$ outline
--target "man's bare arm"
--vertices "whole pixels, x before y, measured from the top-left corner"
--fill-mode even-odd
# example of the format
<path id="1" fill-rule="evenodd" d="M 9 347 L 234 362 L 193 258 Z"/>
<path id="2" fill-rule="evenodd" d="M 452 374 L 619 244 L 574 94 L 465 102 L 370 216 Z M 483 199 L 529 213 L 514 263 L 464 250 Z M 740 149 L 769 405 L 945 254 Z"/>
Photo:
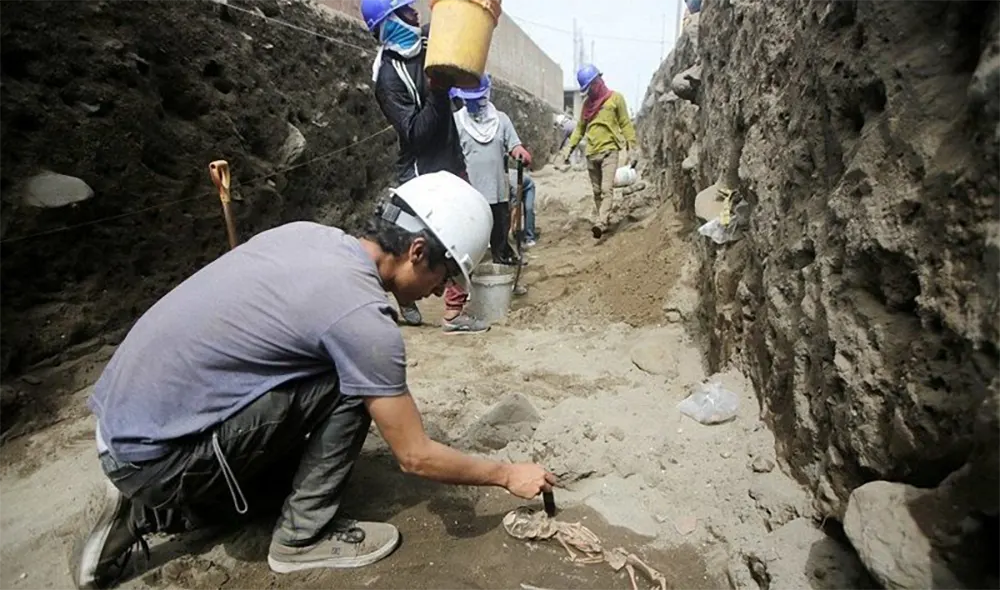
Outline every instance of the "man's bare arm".
<path id="1" fill-rule="evenodd" d="M 369 397 L 365 399 L 369 413 L 404 471 L 432 480 L 450 484 L 504 487 L 514 494 L 524 498 L 536 497 L 541 491 L 549 491 L 555 478 L 540 466 L 531 464 L 509 464 L 486 460 L 462 453 L 445 445 L 432 440 L 427 436 L 422 424 L 421 416 L 411 395 L 407 392 L 403 395 L 383 397 Z"/>

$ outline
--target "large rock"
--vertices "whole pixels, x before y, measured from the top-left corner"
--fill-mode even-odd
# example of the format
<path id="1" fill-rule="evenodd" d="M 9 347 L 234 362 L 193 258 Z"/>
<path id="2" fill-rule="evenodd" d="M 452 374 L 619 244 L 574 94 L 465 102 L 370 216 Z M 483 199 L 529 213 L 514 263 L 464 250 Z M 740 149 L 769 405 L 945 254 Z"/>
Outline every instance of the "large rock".
<path id="1" fill-rule="evenodd" d="M 864 564 L 886 590 L 921 590 L 925 588 L 947 588 L 951 590 L 961 590 L 966 587 L 953 573 L 931 539 L 946 534 L 949 527 L 955 525 L 955 511 L 948 503 L 939 501 L 932 490 L 922 490 L 903 484 L 878 481 L 861 486 L 852 493 L 844 520 L 844 530 Z"/>

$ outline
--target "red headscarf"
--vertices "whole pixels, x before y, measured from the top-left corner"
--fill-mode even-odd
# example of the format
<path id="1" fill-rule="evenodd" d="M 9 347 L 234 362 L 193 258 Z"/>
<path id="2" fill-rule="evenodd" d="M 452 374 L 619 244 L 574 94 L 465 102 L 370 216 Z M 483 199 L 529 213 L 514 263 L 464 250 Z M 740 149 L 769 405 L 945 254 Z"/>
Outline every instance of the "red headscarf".
<path id="1" fill-rule="evenodd" d="M 582 107 L 582 118 L 586 124 L 595 117 L 605 102 L 611 97 L 613 93 L 604 82 L 602 76 L 599 76 L 592 81 L 588 88 L 588 95 Z"/>

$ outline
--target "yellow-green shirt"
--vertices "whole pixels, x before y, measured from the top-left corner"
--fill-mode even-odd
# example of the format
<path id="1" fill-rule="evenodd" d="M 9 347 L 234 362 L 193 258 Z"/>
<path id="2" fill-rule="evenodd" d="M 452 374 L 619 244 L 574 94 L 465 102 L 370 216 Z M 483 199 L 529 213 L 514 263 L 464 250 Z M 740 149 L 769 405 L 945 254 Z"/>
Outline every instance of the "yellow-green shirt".
<path id="1" fill-rule="evenodd" d="M 612 92 L 612 96 L 606 100 L 596 115 L 586 125 L 581 115 L 574 131 L 569 139 L 568 152 L 572 151 L 585 135 L 587 143 L 586 156 L 588 157 L 605 152 L 625 149 L 636 144 L 636 134 L 630 118 L 624 97 L 619 92 Z"/>

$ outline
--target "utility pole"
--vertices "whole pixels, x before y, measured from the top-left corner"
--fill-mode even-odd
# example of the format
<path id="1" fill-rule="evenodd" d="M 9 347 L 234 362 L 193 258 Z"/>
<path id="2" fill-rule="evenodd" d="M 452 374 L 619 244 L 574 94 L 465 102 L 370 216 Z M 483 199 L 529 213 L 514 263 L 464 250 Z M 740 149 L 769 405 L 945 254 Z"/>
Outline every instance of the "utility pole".
<path id="1" fill-rule="evenodd" d="M 579 69 L 578 52 L 578 40 L 577 21 L 575 17 L 573 20 L 573 69 L 574 73 Z"/>
<path id="2" fill-rule="evenodd" d="M 684 0 L 677 0 L 677 27 L 674 42 L 675 47 L 676 45 L 682 30 L 682 23 L 684 7 Z"/>
<path id="3" fill-rule="evenodd" d="M 595 48 L 594 50 L 595 43 L 593 39 L 591 42 L 590 63 L 592 63 L 596 62 L 595 55 Z"/>
<path id="4" fill-rule="evenodd" d="M 661 44 L 660 61 L 662 62 L 664 58 L 665 46 L 666 17 L 666 12 L 662 13 L 661 34 Z"/>

